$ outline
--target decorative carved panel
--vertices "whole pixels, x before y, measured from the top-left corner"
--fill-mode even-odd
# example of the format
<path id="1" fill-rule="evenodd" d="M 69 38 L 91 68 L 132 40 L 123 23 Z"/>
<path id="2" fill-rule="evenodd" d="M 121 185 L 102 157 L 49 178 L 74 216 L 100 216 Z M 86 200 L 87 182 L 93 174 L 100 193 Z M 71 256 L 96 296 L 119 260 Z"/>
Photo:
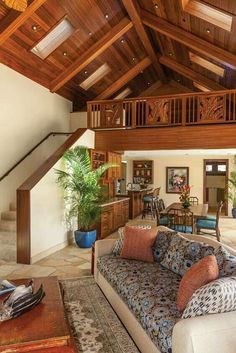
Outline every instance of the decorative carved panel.
<path id="1" fill-rule="evenodd" d="M 220 121 L 224 121 L 225 119 L 225 96 L 220 95 L 222 96 L 200 96 L 198 99 L 198 120 L 201 121 L 209 121 L 213 122 Z"/>
<path id="2" fill-rule="evenodd" d="M 147 100 L 147 115 L 146 124 L 148 125 L 167 124 L 169 123 L 170 113 L 170 101 L 167 99 L 151 99 Z"/>
<path id="3" fill-rule="evenodd" d="M 100 127 L 106 128 L 111 127 L 122 127 L 123 125 L 123 113 L 122 102 L 117 102 L 119 103 L 105 103 L 101 104 L 101 114 Z"/>

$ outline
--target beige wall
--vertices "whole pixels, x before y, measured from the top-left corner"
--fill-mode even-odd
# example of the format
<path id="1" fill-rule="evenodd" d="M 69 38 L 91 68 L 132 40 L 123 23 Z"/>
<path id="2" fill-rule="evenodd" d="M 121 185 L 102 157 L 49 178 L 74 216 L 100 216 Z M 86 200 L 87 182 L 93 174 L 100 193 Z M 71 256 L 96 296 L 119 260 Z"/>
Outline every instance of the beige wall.
<path id="1" fill-rule="evenodd" d="M 192 187 L 191 192 L 192 196 L 196 196 L 199 198 L 199 202 L 202 203 L 203 201 L 203 159 L 229 159 L 229 172 L 235 169 L 235 165 L 233 163 L 233 156 L 225 155 L 227 156 L 219 156 L 219 157 L 210 155 L 200 156 L 188 156 L 162 156 L 151 158 L 152 157 L 146 158 L 142 157 L 130 158 L 125 157 L 122 159 L 127 160 L 127 183 L 132 181 L 132 161 L 135 159 L 150 159 L 154 160 L 154 182 L 153 187 L 161 187 L 160 196 L 165 201 L 166 205 L 178 201 L 179 195 L 177 194 L 170 194 L 166 193 L 166 166 L 178 166 L 189 167 L 189 183 Z"/>
<path id="2" fill-rule="evenodd" d="M 87 112 L 75 112 L 70 114 L 70 130 L 73 131 L 74 131 L 79 128 L 87 128 Z"/>
<path id="3" fill-rule="evenodd" d="M 69 101 L 56 94 L 52 94 L 45 88 L 0 63 L 0 158 L 0 175 L 2 175 L 29 150 L 46 135 L 52 131 L 69 131 L 69 119 L 72 106 Z M 9 186 L 6 178 L 3 186 L 0 182 L 0 193 L 4 188 L 4 204 L 0 203 L 0 212 L 8 206 L 9 201 L 13 201 L 11 195 L 15 196 L 15 186 L 21 184 L 22 178 L 14 180 L 13 184 L 9 177 Z M 32 168 L 36 161 L 35 155 L 32 163 L 28 163 L 28 165 L 23 167 L 23 173 L 27 175 L 32 172 Z M 11 200 L 7 200 L 8 191 L 11 196 Z M 16 176 L 21 174 L 16 171 Z M 1 200 L 3 198 L 1 192 Z"/>
<path id="4" fill-rule="evenodd" d="M 67 231 L 64 215 L 64 207 L 63 192 L 56 182 L 55 168 L 62 169 L 61 161 L 59 161 L 40 181 L 33 189 L 31 192 L 31 262 L 33 263 L 50 254 L 64 247 L 68 244 L 68 229 Z M 89 148 L 94 148 L 94 132 L 88 129 L 74 145 L 83 145 Z"/>

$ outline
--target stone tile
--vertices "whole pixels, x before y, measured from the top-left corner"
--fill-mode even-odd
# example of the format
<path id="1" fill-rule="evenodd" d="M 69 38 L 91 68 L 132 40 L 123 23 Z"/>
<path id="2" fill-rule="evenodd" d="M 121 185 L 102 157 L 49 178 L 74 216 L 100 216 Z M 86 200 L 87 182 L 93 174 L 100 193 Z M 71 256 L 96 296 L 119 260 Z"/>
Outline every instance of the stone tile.
<path id="1" fill-rule="evenodd" d="M 86 260 L 90 262 L 91 260 L 91 254 L 80 254 L 80 258 Z"/>
<path id="2" fill-rule="evenodd" d="M 26 265 L 28 266 L 14 271 L 10 275 L 15 277 L 13 278 L 22 278 L 37 277 L 41 277 L 48 276 L 54 272 L 55 272 L 56 268 L 37 265 Z"/>
<path id="3" fill-rule="evenodd" d="M 90 270 L 91 268 L 91 263 L 87 262 L 83 264 L 82 264 L 76 267 L 83 270 Z"/>
<path id="4" fill-rule="evenodd" d="M 43 259 L 37 262 L 36 264 L 42 266 L 50 266 L 48 267 L 52 266 L 55 267 L 60 266 L 67 265 L 67 263 L 65 259 L 63 258 L 64 259 L 45 258 L 47 259 Z"/>
<path id="5" fill-rule="evenodd" d="M 9 273 L 10 274 L 15 270 L 17 265 L 6 265 L 4 264 L 0 266 L 0 278 L 4 279 L 5 277 L 9 277 Z"/>
<path id="6" fill-rule="evenodd" d="M 83 264 L 88 262 L 84 259 L 77 257 L 71 257 L 67 259 L 65 259 L 66 265 L 68 265 L 68 263 L 79 264 L 77 265 Z"/>

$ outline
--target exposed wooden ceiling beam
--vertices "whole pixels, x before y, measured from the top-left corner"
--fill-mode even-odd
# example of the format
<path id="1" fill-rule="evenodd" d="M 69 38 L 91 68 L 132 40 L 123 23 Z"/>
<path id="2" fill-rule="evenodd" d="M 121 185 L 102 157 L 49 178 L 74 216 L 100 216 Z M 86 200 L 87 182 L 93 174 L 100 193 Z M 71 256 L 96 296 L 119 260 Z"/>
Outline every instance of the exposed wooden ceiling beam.
<path id="1" fill-rule="evenodd" d="M 164 65 L 191 80 L 210 89 L 211 90 L 224 90 L 225 88 L 216 82 L 194 71 L 190 68 L 181 64 L 174 60 L 170 59 L 170 58 L 165 56 L 161 56 L 160 58 L 160 62 Z"/>
<path id="2" fill-rule="evenodd" d="M 170 38 L 184 45 L 212 58 L 229 67 L 236 69 L 236 55 L 217 46 L 205 40 L 200 38 L 193 34 L 184 30 L 183 29 L 172 24 L 162 18 L 156 16 L 149 12 L 145 10 L 141 10 L 141 17 L 144 24 L 158 32 L 163 34 Z"/>
<path id="3" fill-rule="evenodd" d="M 51 89 L 52 92 L 56 92 L 58 90 L 77 74 L 82 70 L 97 57 L 103 52 L 107 49 L 118 39 L 132 28 L 133 26 L 132 22 L 127 18 L 123 18 L 120 23 L 115 26 L 105 35 L 97 42 L 91 47 L 74 62 L 65 70 L 52 82 Z"/>
<path id="4" fill-rule="evenodd" d="M 2 45 L 19 27 L 23 25 L 28 18 L 31 17 L 34 12 L 42 5 L 48 0 L 33 0 L 28 6 L 25 11 L 20 14 L 20 15 L 16 16 L 15 12 L 11 11 L 10 12 L 8 16 L 4 19 L 0 25 L 0 45 Z"/>
<path id="5" fill-rule="evenodd" d="M 181 83 L 174 80 L 172 80 L 171 79 L 170 84 L 172 87 L 176 87 L 178 90 L 182 90 L 183 93 L 187 93 L 187 92 L 191 93 L 195 92 L 193 90 L 186 86 L 182 84 Z"/>
<path id="6" fill-rule="evenodd" d="M 131 19 L 138 35 L 147 53 L 152 61 L 154 67 L 161 81 L 166 82 L 167 80 L 164 72 L 163 69 L 160 64 L 157 56 L 153 48 L 140 17 L 140 9 L 139 5 L 136 0 L 122 0 L 123 4 Z"/>
<path id="7" fill-rule="evenodd" d="M 96 100 L 101 100 L 109 98 L 114 93 L 121 88 L 131 80 L 137 76 L 140 72 L 141 71 L 145 69 L 150 65 L 152 64 L 151 58 L 147 57 L 146 57 L 127 72 L 122 76 L 115 82 L 99 95 L 96 98 Z"/>

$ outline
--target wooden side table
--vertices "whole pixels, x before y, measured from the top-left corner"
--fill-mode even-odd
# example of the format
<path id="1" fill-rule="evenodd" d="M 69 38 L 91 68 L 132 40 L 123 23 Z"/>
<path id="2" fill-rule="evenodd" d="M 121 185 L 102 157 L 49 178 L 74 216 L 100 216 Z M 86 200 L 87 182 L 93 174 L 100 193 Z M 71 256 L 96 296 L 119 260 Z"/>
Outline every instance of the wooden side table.
<path id="1" fill-rule="evenodd" d="M 39 278 L 35 279 L 35 289 L 37 290 L 40 284 L 43 283 L 46 295 L 40 304 L 30 311 L 17 318 L 1 323 L 0 324 L 0 352 L 5 352 L 24 353 L 28 352 L 37 353 L 76 353 L 77 351 L 67 320 L 57 277 L 49 277 L 45 278 Z M 22 284 L 27 283 L 29 280 L 18 280 L 13 283 Z"/>

